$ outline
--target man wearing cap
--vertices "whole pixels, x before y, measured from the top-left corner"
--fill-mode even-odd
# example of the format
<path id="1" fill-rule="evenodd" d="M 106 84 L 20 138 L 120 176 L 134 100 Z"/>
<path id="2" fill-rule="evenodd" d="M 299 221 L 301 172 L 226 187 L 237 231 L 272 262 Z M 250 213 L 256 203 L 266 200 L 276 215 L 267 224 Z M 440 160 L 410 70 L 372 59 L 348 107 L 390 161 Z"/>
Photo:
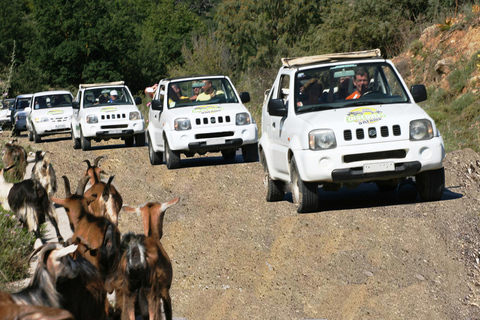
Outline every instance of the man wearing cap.
<path id="1" fill-rule="evenodd" d="M 198 96 L 201 92 L 201 87 L 202 89 L 203 83 L 201 82 L 197 82 L 192 84 L 192 88 L 194 95 L 191 97 L 190 98 L 191 101 L 196 101 Z"/>
<path id="2" fill-rule="evenodd" d="M 202 85 L 203 93 L 199 94 L 196 101 L 207 101 L 213 98 L 218 95 L 224 95 L 225 93 L 221 90 L 217 90 L 214 88 L 211 80 L 203 80 L 203 87 Z"/>
<path id="3" fill-rule="evenodd" d="M 107 102 L 112 103 L 116 103 L 116 101 L 118 98 L 118 92 L 115 90 L 114 90 L 110 91 L 110 93 L 111 99 Z"/>

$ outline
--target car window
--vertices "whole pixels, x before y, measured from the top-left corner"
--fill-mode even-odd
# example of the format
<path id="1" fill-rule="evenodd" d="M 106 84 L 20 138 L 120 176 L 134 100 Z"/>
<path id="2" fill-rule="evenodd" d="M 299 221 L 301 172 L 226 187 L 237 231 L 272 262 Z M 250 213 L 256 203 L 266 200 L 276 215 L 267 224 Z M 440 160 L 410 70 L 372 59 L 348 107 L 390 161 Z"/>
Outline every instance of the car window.
<path id="1" fill-rule="evenodd" d="M 296 113 L 319 111 L 334 108 L 346 107 L 359 105 L 404 103 L 408 102 L 408 96 L 395 70 L 388 63 L 362 63 L 360 64 L 342 64 L 327 67 L 304 69 L 298 72 L 295 81 L 295 90 L 296 94 L 295 109 Z M 360 82 L 364 80 L 366 89 L 361 95 L 354 95 L 357 90 L 356 84 Z M 355 75 L 361 68 L 363 72 L 363 78 L 357 82 L 355 80 Z"/>
<path id="2" fill-rule="evenodd" d="M 129 105 L 133 104 L 133 100 L 128 90 L 124 87 L 110 87 L 106 88 L 100 88 L 86 89 L 83 96 L 84 102 L 84 108 L 96 107 L 101 106 L 122 105 Z"/>
<path id="3" fill-rule="evenodd" d="M 168 101 L 168 108 L 174 108 L 198 105 L 205 105 L 223 103 L 239 103 L 238 99 L 232 84 L 225 78 L 207 78 L 184 81 L 174 81 L 170 82 L 166 90 L 166 94 Z"/>
<path id="4" fill-rule="evenodd" d="M 34 110 L 40 109 L 44 109 L 64 107 L 71 107 L 72 105 L 72 96 L 69 94 L 49 94 L 51 95 L 46 95 L 38 96 L 34 98 Z"/>
<path id="5" fill-rule="evenodd" d="M 22 110 L 30 106 L 30 98 L 18 98 L 17 101 L 15 109 L 18 110 Z"/>

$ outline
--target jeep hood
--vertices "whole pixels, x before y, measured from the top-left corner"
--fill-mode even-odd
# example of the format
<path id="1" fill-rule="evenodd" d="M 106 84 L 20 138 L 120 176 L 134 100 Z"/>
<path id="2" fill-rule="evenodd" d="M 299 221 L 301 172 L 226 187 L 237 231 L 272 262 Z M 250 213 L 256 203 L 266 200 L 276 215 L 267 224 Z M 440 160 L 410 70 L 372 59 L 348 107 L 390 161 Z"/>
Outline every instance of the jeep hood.
<path id="1" fill-rule="evenodd" d="M 306 125 L 312 129 L 325 128 L 329 128 L 334 130 L 338 128 L 344 129 L 348 128 L 353 129 L 363 127 L 370 125 L 380 126 L 387 125 L 387 126 L 397 124 L 402 125 L 409 124 L 411 120 L 418 119 L 431 119 L 424 110 L 415 105 L 397 104 L 391 104 L 387 105 L 356 106 L 349 108 L 341 108 L 315 112 L 303 113 L 298 116 Z"/>
<path id="2" fill-rule="evenodd" d="M 247 110 L 243 104 L 237 103 L 239 104 L 220 104 L 202 105 L 198 105 L 186 107 L 181 107 L 169 109 L 169 111 L 178 115 L 198 117 L 196 116 L 204 116 L 220 114 L 234 115 L 242 112 L 247 112 Z"/>

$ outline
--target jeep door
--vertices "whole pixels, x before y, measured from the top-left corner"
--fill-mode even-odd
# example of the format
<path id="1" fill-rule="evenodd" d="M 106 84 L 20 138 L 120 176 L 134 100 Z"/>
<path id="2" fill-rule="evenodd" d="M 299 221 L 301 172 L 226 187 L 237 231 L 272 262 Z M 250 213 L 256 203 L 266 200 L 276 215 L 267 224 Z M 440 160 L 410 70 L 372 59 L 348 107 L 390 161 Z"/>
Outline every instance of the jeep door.
<path id="1" fill-rule="evenodd" d="M 272 160 L 274 170 L 287 174 L 289 172 L 287 156 L 288 146 L 288 137 L 283 129 L 288 120 L 288 116 L 279 116 L 270 113 L 269 119 L 271 120 L 267 124 L 267 133 L 271 140 Z M 279 74 L 279 79 L 275 83 L 276 85 L 273 89 L 273 93 L 270 97 L 270 99 L 281 99 L 288 113 L 288 109 L 293 107 L 293 95 L 290 97 L 291 88 L 290 81 L 290 74 Z"/>
<path id="2" fill-rule="evenodd" d="M 155 93 L 153 100 L 157 100 L 160 104 L 161 108 L 155 108 L 152 103 L 149 110 L 149 134 L 152 141 L 155 144 L 154 149 L 156 151 L 161 151 L 158 149 L 164 150 L 164 146 L 163 133 L 164 129 L 162 123 L 166 120 L 161 116 L 166 113 L 165 110 L 167 110 L 166 100 L 164 99 L 166 91 L 166 85 L 161 83 Z"/>

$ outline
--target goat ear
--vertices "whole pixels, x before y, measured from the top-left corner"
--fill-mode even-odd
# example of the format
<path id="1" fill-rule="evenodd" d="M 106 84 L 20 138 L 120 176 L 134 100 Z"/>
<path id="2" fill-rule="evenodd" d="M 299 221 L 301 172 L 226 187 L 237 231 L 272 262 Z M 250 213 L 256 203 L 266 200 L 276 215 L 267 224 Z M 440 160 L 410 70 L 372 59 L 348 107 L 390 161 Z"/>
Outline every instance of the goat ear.
<path id="1" fill-rule="evenodd" d="M 173 199 L 168 202 L 164 203 L 162 203 L 161 207 L 161 211 L 163 212 L 167 210 L 170 206 L 175 205 L 177 202 L 178 204 L 179 199 L 178 196 L 177 198 Z"/>
<path id="2" fill-rule="evenodd" d="M 57 204 L 63 206 L 61 207 L 65 207 L 66 201 L 66 199 L 61 199 L 54 197 L 50 197 L 53 202 Z"/>
<path id="3" fill-rule="evenodd" d="M 125 212 L 135 213 L 140 214 L 140 211 L 138 207 L 124 206 L 122 207 Z"/>

